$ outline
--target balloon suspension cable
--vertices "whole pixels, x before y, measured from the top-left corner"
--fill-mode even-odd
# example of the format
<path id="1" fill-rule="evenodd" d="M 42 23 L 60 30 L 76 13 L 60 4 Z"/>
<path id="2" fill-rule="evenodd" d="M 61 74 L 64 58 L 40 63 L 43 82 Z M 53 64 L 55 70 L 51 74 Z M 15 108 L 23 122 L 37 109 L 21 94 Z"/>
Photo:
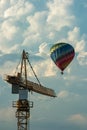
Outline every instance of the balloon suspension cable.
<path id="1" fill-rule="evenodd" d="M 27 53 L 26 52 L 27 60 L 31 68 L 33 73 L 37 80 L 39 84 L 40 86 L 41 84 L 33 68 L 29 60 L 29 54 Z"/>
<path id="2" fill-rule="evenodd" d="M 62 70 L 61 72 L 62 76 L 64 74 Z"/>

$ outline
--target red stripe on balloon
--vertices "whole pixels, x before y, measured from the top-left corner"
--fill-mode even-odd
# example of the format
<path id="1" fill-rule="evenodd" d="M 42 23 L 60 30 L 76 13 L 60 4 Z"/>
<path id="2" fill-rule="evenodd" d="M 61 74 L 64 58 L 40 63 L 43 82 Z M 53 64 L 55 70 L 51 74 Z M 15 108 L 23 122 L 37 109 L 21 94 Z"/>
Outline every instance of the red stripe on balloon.
<path id="1" fill-rule="evenodd" d="M 71 54 L 67 56 L 63 56 L 65 57 L 61 59 L 56 61 L 56 65 L 63 71 L 68 65 L 72 60 L 74 56 L 73 52 L 72 54 Z"/>

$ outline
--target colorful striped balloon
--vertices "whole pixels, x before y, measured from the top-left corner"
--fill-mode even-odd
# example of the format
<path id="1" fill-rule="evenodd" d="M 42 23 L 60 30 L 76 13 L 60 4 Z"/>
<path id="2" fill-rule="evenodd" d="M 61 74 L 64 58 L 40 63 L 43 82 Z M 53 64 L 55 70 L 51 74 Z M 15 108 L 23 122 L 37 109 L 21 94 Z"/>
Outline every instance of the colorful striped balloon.
<path id="1" fill-rule="evenodd" d="M 75 55 L 75 53 L 74 49 L 70 44 L 66 43 L 58 43 L 54 45 L 53 45 L 50 50 L 50 55 L 55 64 L 61 69 L 61 73 L 63 74 L 64 69 L 68 66 L 73 59 Z"/>

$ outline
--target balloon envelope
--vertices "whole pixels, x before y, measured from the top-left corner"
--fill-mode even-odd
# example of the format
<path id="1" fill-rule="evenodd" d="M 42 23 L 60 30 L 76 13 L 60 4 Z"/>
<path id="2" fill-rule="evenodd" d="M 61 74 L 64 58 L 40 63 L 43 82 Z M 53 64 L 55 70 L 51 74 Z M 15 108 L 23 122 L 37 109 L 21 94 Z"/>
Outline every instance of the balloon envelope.
<path id="1" fill-rule="evenodd" d="M 54 62 L 61 70 L 63 73 L 63 71 L 70 63 L 73 59 L 75 55 L 75 53 L 74 49 L 70 44 L 66 43 L 58 43 L 54 45 L 50 48 L 50 54 L 51 58 Z"/>

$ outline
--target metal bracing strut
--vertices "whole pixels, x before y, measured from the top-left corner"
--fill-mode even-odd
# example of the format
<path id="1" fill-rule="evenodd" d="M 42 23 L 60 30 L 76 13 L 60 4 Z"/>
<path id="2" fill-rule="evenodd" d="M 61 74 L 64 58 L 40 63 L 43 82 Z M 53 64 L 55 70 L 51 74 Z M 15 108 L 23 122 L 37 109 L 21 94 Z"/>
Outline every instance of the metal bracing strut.
<path id="1" fill-rule="evenodd" d="M 16 107 L 17 109 L 15 116 L 16 116 L 17 120 L 17 124 L 18 130 L 28 130 L 28 120 L 30 117 L 30 108 L 34 107 L 33 106 L 33 102 L 30 102 L 26 100 L 19 100 L 17 101 L 13 101 L 13 107 Z"/>

